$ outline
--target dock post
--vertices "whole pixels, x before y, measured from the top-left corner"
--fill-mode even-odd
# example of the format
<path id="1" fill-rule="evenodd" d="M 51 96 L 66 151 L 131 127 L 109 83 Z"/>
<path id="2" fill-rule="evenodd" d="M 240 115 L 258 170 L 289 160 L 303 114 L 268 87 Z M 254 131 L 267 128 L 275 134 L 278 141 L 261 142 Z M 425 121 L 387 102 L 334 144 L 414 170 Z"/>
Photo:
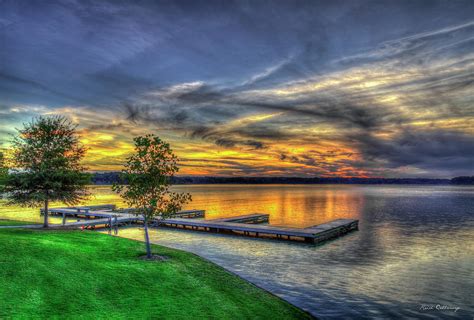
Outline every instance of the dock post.
<path id="1" fill-rule="evenodd" d="M 65 225 L 66 219 L 66 215 L 64 211 L 62 214 L 62 225 Z"/>
<path id="2" fill-rule="evenodd" d="M 114 227 L 115 225 L 114 231 L 114 235 L 117 235 L 118 233 L 118 226 L 117 215 L 114 215 Z"/>
<path id="3" fill-rule="evenodd" d="M 109 232 L 108 232 L 110 236 L 112 233 L 112 218 L 110 215 L 108 219 L 109 228 Z"/>

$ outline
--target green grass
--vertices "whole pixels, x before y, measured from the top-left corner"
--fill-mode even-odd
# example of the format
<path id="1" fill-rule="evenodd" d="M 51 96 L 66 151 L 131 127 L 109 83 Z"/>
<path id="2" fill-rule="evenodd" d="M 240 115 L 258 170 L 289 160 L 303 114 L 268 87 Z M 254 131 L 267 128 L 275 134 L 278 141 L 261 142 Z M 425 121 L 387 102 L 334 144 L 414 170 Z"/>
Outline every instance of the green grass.
<path id="1" fill-rule="evenodd" d="M 43 318 L 52 319 L 238 319 L 306 319 L 310 316 L 282 300 L 256 287 L 210 262 L 192 254 L 159 246 L 153 246 L 154 253 L 167 256 L 169 260 L 162 262 L 139 260 L 144 253 L 144 245 L 140 242 L 87 231 L 52 231 L 17 229 L 0 229 L 0 318 L 27 319 Z"/>
<path id="2" fill-rule="evenodd" d="M 14 220 L 10 220 L 0 219 L 0 226 L 13 226 L 28 225 L 39 224 L 35 222 L 18 221 Z"/>

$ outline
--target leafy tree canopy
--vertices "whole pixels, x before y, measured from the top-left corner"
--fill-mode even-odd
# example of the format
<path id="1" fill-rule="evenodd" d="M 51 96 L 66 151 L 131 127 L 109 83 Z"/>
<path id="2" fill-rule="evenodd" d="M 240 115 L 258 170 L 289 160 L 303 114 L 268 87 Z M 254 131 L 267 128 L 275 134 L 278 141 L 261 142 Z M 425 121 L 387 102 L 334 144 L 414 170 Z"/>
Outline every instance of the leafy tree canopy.
<path id="1" fill-rule="evenodd" d="M 158 216 L 163 218 L 172 215 L 181 209 L 182 205 L 191 200 L 191 196 L 186 193 L 178 193 L 170 191 L 172 177 L 178 172 L 177 158 L 168 144 L 155 135 L 147 135 L 134 138 L 135 146 L 135 153 L 128 158 L 124 170 L 122 170 L 120 177 L 121 184 L 114 184 L 113 189 L 121 195 L 128 205 L 135 209 L 137 214 L 141 214 L 150 219 Z"/>
<path id="2" fill-rule="evenodd" d="M 33 207 L 45 203 L 45 226 L 47 226 L 47 210 L 49 201 L 60 201 L 70 205 L 76 204 L 88 195 L 86 187 L 90 180 L 90 175 L 84 172 L 86 168 L 80 163 L 86 152 L 85 147 L 80 143 L 76 128 L 68 119 L 62 116 L 44 116 L 34 119 L 29 123 L 25 124 L 13 141 L 12 171 L 8 176 L 5 189 L 8 193 L 9 203 Z"/>
<path id="3" fill-rule="evenodd" d="M 136 152 L 128 158 L 125 167 L 120 176 L 122 184 L 114 184 L 113 189 L 121 195 L 128 205 L 136 210 L 135 213 L 144 216 L 145 234 L 145 239 L 147 246 L 147 255 L 151 258 L 151 254 L 148 236 L 148 221 L 154 218 L 165 218 L 170 216 L 180 210 L 183 205 L 191 200 L 191 196 L 186 193 L 177 193 L 170 190 L 172 177 L 178 172 L 177 158 L 168 144 L 155 135 L 147 135 L 134 138 Z"/>

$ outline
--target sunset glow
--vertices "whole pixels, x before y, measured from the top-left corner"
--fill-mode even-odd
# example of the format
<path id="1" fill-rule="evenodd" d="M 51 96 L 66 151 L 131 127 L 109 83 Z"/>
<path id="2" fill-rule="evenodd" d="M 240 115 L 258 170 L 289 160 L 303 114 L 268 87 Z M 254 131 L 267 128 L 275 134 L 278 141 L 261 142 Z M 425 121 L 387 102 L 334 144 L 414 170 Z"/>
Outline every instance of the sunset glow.
<path id="1" fill-rule="evenodd" d="M 217 11 L 208 9 L 205 3 L 188 10 L 172 5 L 143 5 L 110 3 L 95 7 L 77 3 L 64 6 L 57 4 L 36 4 L 31 13 L 21 12 L 20 6 L 12 5 L 0 13 L 0 22 L 4 28 L 1 53 L 0 148 L 8 150 L 10 137 L 21 124 L 38 115 L 62 114 L 68 116 L 79 128 L 82 142 L 89 148 L 85 161 L 90 170 L 108 171 L 119 169 L 133 149 L 132 140 L 135 135 L 154 133 L 170 143 L 181 160 L 181 175 L 254 176 L 449 177 L 471 173 L 474 144 L 474 50 L 472 17 L 461 3 L 450 6 L 439 5 L 391 11 L 391 5 L 404 8 L 395 2 L 386 7 L 360 11 L 360 7 L 371 5 L 363 2 L 346 3 L 335 10 L 331 3 L 293 7 L 290 1 L 275 4 L 271 15 L 260 5 L 230 5 Z M 373 27 L 369 37 L 364 29 L 369 21 Z M 249 21 L 259 22 L 248 28 Z"/>

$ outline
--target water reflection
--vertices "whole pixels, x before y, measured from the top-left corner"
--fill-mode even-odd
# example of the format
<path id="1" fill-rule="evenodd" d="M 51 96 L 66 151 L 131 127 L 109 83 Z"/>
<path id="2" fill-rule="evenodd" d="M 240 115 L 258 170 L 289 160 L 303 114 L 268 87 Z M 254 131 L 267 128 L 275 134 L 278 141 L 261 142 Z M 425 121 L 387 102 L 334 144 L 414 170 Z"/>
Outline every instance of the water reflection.
<path id="1" fill-rule="evenodd" d="M 204 185 L 200 186 L 177 186 L 177 190 L 192 193 L 194 201 L 187 208 L 207 209 L 208 219 L 254 212 L 265 212 L 271 215 L 271 224 L 302 227 L 320 223 L 337 218 L 360 218 L 360 230 L 338 239 L 318 246 L 167 229 L 152 230 L 152 242 L 190 251 L 203 256 L 243 276 L 323 318 L 333 319 L 356 318 L 470 318 L 474 312 L 472 306 L 474 281 L 474 187 L 435 186 L 266 186 Z M 0 206 L 0 217 L 39 221 L 38 211 Z M 92 204 L 114 203 L 123 205 L 109 187 L 94 187 Z M 421 311 L 419 305 L 423 303 L 432 303 L 460 307 L 459 312 Z M 143 236 L 141 229 L 121 229 L 118 235 L 141 240 Z"/>
<path id="2" fill-rule="evenodd" d="M 364 203 L 364 198 L 361 192 L 357 187 L 349 186 L 325 186 L 271 185 L 257 185 L 192 185 L 190 186 L 175 186 L 174 190 L 181 192 L 190 192 L 193 197 L 193 202 L 187 205 L 184 209 L 206 209 L 206 219 L 220 218 L 249 213 L 270 213 L 270 224 L 295 227 L 306 227 L 322 223 L 339 218 L 357 218 Z M 39 209 L 23 208 L 17 206 L 7 207 L 4 200 L 0 200 L 0 218 L 40 222 L 42 218 L 38 216 Z M 124 207 L 125 203 L 107 186 L 90 186 L 92 197 L 82 205 L 93 205 L 113 203 L 120 207 Z M 53 218 L 51 223 L 59 223 L 61 219 Z M 52 207 L 64 206 L 60 203 L 52 203 Z"/>
<path id="3" fill-rule="evenodd" d="M 28 208 L 17 206 L 6 206 L 7 201 L 3 198 L 0 198 L 0 219 L 7 219 L 32 222 L 42 222 L 43 218 L 39 214 L 39 208 Z M 88 189 L 91 191 L 91 195 L 90 199 L 80 204 L 85 205 L 93 205 L 113 203 L 123 207 L 124 205 L 123 201 L 113 192 L 109 186 L 92 186 Z M 52 202 L 49 207 L 58 207 L 65 206 L 62 202 Z M 51 217 L 50 223 L 61 223 L 62 219 L 55 217 Z"/>
<path id="4" fill-rule="evenodd" d="M 326 222 L 334 219 L 355 217 L 359 216 L 360 210 L 363 205 L 363 196 L 356 187 L 346 186 L 314 186 L 282 185 L 268 185 L 264 186 L 258 185 L 243 186 L 239 185 L 207 185 L 197 186 L 178 186 L 177 189 L 193 194 L 193 202 L 187 208 L 206 209 L 206 216 L 210 219 L 249 213 L 270 213 L 270 224 L 295 227 L 305 227 Z"/>

